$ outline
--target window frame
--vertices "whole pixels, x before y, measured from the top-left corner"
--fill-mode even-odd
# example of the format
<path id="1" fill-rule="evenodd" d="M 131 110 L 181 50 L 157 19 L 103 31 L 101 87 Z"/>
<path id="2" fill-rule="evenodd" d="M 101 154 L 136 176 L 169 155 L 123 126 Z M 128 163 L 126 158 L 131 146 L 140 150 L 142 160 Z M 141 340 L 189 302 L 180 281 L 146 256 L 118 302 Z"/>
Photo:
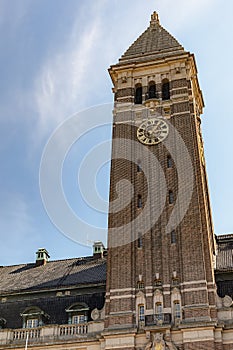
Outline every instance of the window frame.
<path id="1" fill-rule="evenodd" d="M 139 84 L 135 86 L 134 102 L 136 104 L 142 104 L 142 86 L 143 85 Z"/>
<path id="2" fill-rule="evenodd" d="M 166 101 L 170 100 L 170 83 L 168 79 L 164 79 L 162 82 L 162 101 Z"/>

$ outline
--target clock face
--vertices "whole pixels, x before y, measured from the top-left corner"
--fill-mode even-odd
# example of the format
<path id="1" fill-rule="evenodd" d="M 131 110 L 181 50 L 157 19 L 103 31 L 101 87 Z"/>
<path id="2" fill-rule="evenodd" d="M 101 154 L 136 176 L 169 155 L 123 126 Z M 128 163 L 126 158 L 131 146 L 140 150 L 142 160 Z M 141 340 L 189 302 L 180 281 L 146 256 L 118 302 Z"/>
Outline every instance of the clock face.
<path id="1" fill-rule="evenodd" d="M 139 127 L 137 131 L 137 137 L 140 142 L 147 145 L 153 145 L 157 144 L 162 141 L 167 137 L 169 130 L 168 124 L 162 119 L 160 118 L 152 118 L 142 123 Z"/>

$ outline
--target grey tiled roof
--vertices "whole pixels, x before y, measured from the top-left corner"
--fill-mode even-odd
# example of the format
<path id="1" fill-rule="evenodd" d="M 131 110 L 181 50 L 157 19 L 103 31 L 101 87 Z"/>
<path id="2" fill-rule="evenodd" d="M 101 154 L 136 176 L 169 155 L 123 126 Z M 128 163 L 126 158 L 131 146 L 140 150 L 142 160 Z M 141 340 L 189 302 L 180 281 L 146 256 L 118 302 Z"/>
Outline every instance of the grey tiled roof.
<path id="1" fill-rule="evenodd" d="M 179 53 L 184 52 L 183 48 L 176 39 L 161 26 L 158 19 L 152 19 L 150 25 L 129 48 L 121 57 L 120 61 L 129 60 L 133 60 L 137 61 L 139 60 L 143 60 L 149 55 L 150 57 L 153 56 L 159 57 L 168 56 L 175 53 Z"/>
<path id="2" fill-rule="evenodd" d="M 225 272 L 230 271 L 228 272 L 233 271 L 233 234 L 229 234 L 225 235 L 220 235 L 216 237 L 217 244 L 218 248 L 217 247 L 218 252 L 216 262 L 216 270 L 219 271 Z"/>
<path id="3" fill-rule="evenodd" d="M 93 284 L 100 283 L 105 283 L 106 277 L 106 259 L 100 259 L 96 260 L 92 257 L 87 257 L 83 258 L 77 258 L 62 260 L 48 262 L 46 265 L 36 267 L 36 264 L 24 264 L 12 266 L 0 267 L 0 294 L 19 291 L 57 288 L 75 285 Z"/>

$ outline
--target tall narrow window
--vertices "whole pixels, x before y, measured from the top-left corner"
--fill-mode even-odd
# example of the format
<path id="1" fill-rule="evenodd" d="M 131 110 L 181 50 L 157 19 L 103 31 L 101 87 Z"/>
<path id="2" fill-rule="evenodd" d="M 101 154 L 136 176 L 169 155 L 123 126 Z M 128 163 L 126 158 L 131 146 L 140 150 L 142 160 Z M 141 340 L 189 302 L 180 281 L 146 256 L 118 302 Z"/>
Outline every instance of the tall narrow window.
<path id="1" fill-rule="evenodd" d="M 139 320 L 140 322 L 144 322 L 145 320 L 145 310 L 144 305 L 139 305 L 138 308 L 138 314 Z"/>
<path id="2" fill-rule="evenodd" d="M 176 243 L 176 234 L 175 230 L 172 230 L 171 233 L 171 243 Z"/>
<path id="3" fill-rule="evenodd" d="M 168 80 L 169 79 L 164 79 L 162 83 L 162 100 L 169 100 L 170 98 L 170 84 Z"/>
<path id="4" fill-rule="evenodd" d="M 162 320 L 163 318 L 163 313 L 162 304 L 161 302 L 157 302 L 155 305 L 155 316 L 156 320 Z"/>
<path id="5" fill-rule="evenodd" d="M 141 195 L 138 195 L 138 203 L 137 204 L 138 208 L 142 208 L 142 199 Z"/>
<path id="6" fill-rule="evenodd" d="M 173 164 L 173 163 L 172 159 L 170 155 L 168 155 L 167 158 L 167 168 L 172 168 Z"/>
<path id="7" fill-rule="evenodd" d="M 180 319 L 181 317 L 181 311 L 180 302 L 178 301 L 174 301 L 174 318 L 176 319 Z"/>
<path id="8" fill-rule="evenodd" d="M 137 164 L 137 172 L 141 172 L 142 171 L 141 167 L 141 163 L 138 159 Z"/>
<path id="9" fill-rule="evenodd" d="M 173 204 L 174 202 L 174 195 L 173 191 L 170 190 L 169 193 L 169 204 Z"/>
<path id="10" fill-rule="evenodd" d="M 135 104 L 142 104 L 142 86 L 138 85 L 140 86 L 136 86 L 135 89 Z"/>
<path id="11" fill-rule="evenodd" d="M 142 237 L 140 233 L 137 241 L 138 245 L 137 243 L 138 248 L 142 248 Z"/>
<path id="12" fill-rule="evenodd" d="M 157 97 L 156 96 L 156 86 L 154 82 L 150 82 L 149 84 L 148 93 L 148 97 L 149 99 Z"/>

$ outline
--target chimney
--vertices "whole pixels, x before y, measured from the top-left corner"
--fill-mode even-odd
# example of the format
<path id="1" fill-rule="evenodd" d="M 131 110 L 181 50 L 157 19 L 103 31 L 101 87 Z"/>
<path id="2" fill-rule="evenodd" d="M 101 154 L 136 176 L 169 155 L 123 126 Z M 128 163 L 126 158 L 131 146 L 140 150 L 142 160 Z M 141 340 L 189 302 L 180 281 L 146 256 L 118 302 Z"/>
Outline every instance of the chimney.
<path id="1" fill-rule="evenodd" d="M 103 258 L 105 250 L 105 248 L 102 242 L 100 241 L 95 241 L 93 245 L 93 256 L 95 259 L 102 258 Z"/>
<path id="2" fill-rule="evenodd" d="M 46 265 L 46 264 L 48 261 L 50 257 L 48 251 L 44 248 L 39 248 L 37 252 L 36 253 L 36 266 L 39 266 Z"/>

